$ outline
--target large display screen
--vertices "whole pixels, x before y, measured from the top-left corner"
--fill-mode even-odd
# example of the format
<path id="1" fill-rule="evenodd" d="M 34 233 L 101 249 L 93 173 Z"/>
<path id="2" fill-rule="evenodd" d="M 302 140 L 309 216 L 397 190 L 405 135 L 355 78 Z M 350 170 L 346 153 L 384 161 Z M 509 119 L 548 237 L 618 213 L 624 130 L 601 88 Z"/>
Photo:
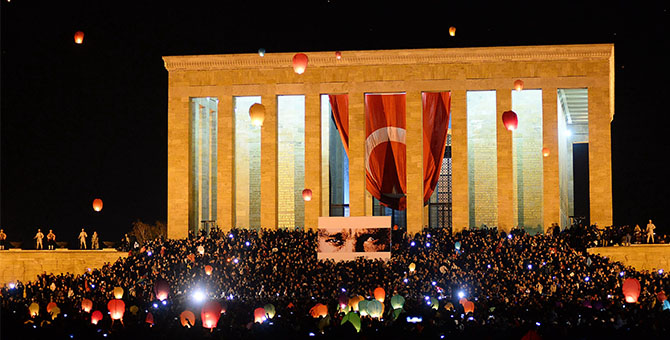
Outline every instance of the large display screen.
<path id="1" fill-rule="evenodd" d="M 317 253 L 318 259 L 333 259 L 338 261 L 347 260 L 355 260 L 357 257 L 389 259 L 391 254 L 391 216 L 381 216 L 369 217 L 365 217 L 319 217 L 318 224 L 318 249 Z"/>

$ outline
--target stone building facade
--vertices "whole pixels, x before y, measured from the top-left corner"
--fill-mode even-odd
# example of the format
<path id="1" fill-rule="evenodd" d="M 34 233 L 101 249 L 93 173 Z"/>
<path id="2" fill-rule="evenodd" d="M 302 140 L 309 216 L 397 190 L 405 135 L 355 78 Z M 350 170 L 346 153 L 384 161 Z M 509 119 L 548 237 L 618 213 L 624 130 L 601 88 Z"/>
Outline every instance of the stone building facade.
<path id="1" fill-rule="evenodd" d="M 304 74 L 296 74 L 292 67 L 292 53 L 180 56 L 164 56 L 165 66 L 169 73 L 168 123 L 168 237 L 181 239 L 209 222 L 225 230 L 232 226 L 273 228 L 290 226 L 316 228 L 318 217 L 329 214 L 327 163 L 324 159 L 325 123 L 323 94 L 349 94 L 348 196 L 350 216 L 372 215 L 372 199 L 365 189 L 364 143 L 365 139 L 365 93 L 404 93 L 406 97 L 407 203 L 406 218 L 408 231 L 416 232 L 428 225 L 423 199 L 422 92 L 451 92 L 451 220 L 454 230 L 485 225 L 507 230 L 519 224 L 540 232 L 554 222 L 566 226 L 572 213 L 572 144 L 588 142 L 589 196 L 590 222 L 606 226 L 612 224 L 611 127 L 614 111 L 614 46 L 610 44 L 572 45 L 406 50 L 342 51 L 340 60 L 331 52 L 308 52 L 309 63 Z M 247 108 L 255 101 L 266 106 L 265 121 L 261 127 L 251 127 Z M 519 130 L 507 131 L 501 121 L 502 112 L 512 109 L 519 115 Z M 304 187 L 313 190 L 312 200 L 305 203 L 299 195 Z M 514 81 L 521 78 L 525 89 L 514 92 Z M 550 151 L 542 156 L 543 147 Z"/>

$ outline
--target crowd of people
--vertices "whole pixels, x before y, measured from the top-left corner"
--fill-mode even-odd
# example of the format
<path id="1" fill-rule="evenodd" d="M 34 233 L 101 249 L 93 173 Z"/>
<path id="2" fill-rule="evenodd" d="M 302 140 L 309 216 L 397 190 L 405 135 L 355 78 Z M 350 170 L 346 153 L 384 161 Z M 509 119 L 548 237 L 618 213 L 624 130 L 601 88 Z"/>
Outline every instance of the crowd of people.
<path id="1" fill-rule="evenodd" d="M 44 274 L 29 283 L 17 282 L 2 288 L 2 333 L 19 332 L 33 338 L 47 335 L 54 338 L 263 338 L 443 338 L 464 337 L 505 339 L 538 338 L 607 338 L 629 336 L 664 337 L 670 328 L 670 306 L 661 297 L 670 287 L 667 273 L 640 271 L 584 251 L 593 238 L 589 230 L 584 228 L 533 236 L 517 229 L 508 234 L 492 229 L 465 231 L 453 235 L 446 229 L 427 229 L 415 235 L 398 230 L 392 232 L 391 260 L 360 259 L 353 261 L 316 260 L 317 234 L 312 231 L 232 229 L 228 232 L 181 240 L 155 239 L 130 249 L 128 256 L 82 274 Z M 342 321 L 344 314 L 338 310 L 338 297 L 360 295 L 371 300 L 378 286 L 386 291 L 385 311 L 381 319 L 363 317 L 360 332 Z M 186 309 L 197 314 L 206 300 L 219 300 L 225 310 L 214 330 L 205 329 L 199 321 L 194 327 L 183 327 L 178 316 Z M 112 299 L 114 287 L 123 287 L 126 309 L 122 323 L 113 323 L 107 315 L 107 303 Z M 632 277 L 639 280 L 641 288 L 638 303 L 625 303 L 621 287 L 623 280 Z M 106 318 L 96 325 L 90 324 L 91 314 L 81 311 L 81 300 L 92 299 L 94 308 L 103 312 Z M 254 309 L 273 303 L 277 316 L 262 323 L 254 323 Z M 168 281 L 170 288 L 169 298 L 161 302 L 155 297 L 154 284 L 159 280 Z M 389 301 L 394 294 L 406 298 L 402 314 L 395 319 Z M 328 317 L 312 318 L 309 310 L 319 302 L 328 306 Z M 55 317 L 44 310 L 48 302 L 55 302 L 62 312 Z M 30 317 L 28 307 L 36 301 L 41 309 L 39 316 Z M 461 298 L 474 302 L 474 311 L 465 313 Z M 153 318 L 153 324 L 145 322 L 149 312 Z"/>

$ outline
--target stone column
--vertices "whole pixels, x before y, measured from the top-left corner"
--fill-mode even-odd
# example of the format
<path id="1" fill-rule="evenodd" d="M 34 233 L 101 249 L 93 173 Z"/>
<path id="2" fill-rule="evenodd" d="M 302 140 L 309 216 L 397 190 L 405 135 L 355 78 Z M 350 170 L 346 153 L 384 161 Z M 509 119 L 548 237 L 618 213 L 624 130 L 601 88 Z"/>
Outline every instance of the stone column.
<path id="1" fill-rule="evenodd" d="M 589 152 L 590 214 L 590 223 L 603 227 L 611 225 L 613 220 L 612 195 L 611 152 L 611 132 L 610 125 L 611 121 L 610 106 L 610 89 L 605 86 L 600 87 L 588 87 L 588 108 Z"/>
<path id="2" fill-rule="evenodd" d="M 233 106 L 233 99 L 229 89 L 220 94 L 218 98 L 218 122 L 217 145 L 218 150 L 217 167 L 217 224 L 221 230 L 226 231 L 234 226 L 234 190 L 235 186 L 234 177 L 234 135 L 235 137 Z"/>
<path id="3" fill-rule="evenodd" d="M 421 231 L 423 227 L 423 148 L 422 95 L 420 91 L 408 91 L 406 94 L 406 171 L 407 209 L 406 213 L 408 233 L 416 233 Z"/>
<path id="4" fill-rule="evenodd" d="M 469 227 L 469 189 L 468 164 L 467 105 L 466 90 L 453 90 L 451 94 L 451 129 L 452 181 L 452 228 L 453 232 L 458 232 Z"/>
<path id="5" fill-rule="evenodd" d="M 305 96 L 305 176 L 304 174 L 305 188 L 311 189 L 313 194 L 311 201 L 305 203 L 305 218 L 304 225 L 306 229 L 308 228 L 316 230 L 318 226 L 318 218 L 320 214 L 321 208 L 321 127 L 320 96 L 318 91 L 318 87 L 310 86 Z"/>
<path id="6" fill-rule="evenodd" d="M 511 110 L 511 88 L 500 88 L 496 90 L 496 113 L 497 147 L 497 181 L 498 207 L 497 211 L 498 217 L 498 230 L 509 232 L 514 225 L 515 220 L 514 211 L 514 182 L 513 159 L 513 132 L 506 129 L 501 118 L 504 111 Z"/>
<path id="7" fill-rule="evenodd" d="M 557 95 L 557 88 L 552 87 L 542 89 L 542 120 L 543 148 L 549 148 L 549 155 L 543 158 L 543 225 L 545 233 L 548 227 L 553 223 L 560 223 L 560 198 L 559 175 L 558 128 Z"/>
<path id="8" fill-rule="evenodd" d="M 179 239 L 186 238 L 188 234 L 189 192 L 189 150 L 190 144 L 189 133 L 190 122 L 189 103 L 189 97 L 180 93 L 170 84 L 169 88 L 168 115 L 168 126 L 169 126 L 167 139 L 168 151 L 168 180 L 167 201 L 168 238 L 173 239 Z"/>
<path id="9" fill-rule="evenodd" d="M 364 161 L 365 153 L 365 120 L 364 93 L 354 90 L 349 93 L 349 181 L 350 201 L 349 206 L 350 212 L 350 216 L 365 216 L 366 212 L 365 165 Z"/>
<path id="10" fill-rule="evenodd" d="M 274 86 L 268 84 L 261 98 L 261 102 L 265 107 L 265 118 L 261 131 L 261 227 L 266 228 L 273 229 L 277 228 L 277 214 L 278 208 L 277 193 L 278 189 L 277 182 L 277 169 L 278 139 L 277 100 Z"/>

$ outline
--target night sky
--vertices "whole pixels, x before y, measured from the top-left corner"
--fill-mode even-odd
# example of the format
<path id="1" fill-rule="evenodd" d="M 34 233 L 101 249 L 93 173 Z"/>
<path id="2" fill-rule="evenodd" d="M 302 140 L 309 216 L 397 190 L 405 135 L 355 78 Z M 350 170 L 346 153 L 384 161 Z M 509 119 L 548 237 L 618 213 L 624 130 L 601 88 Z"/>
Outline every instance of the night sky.
<path id="1" fill-rule="evenodd" d="M 349 50 L 469 47 L 598 43 L 615 43 L 616 116 L 612 124 L 612 156 L 615 224 L 644 224 L 651 217 L 661 233 L 670 231 L 667 166 L 668 92 L 668 32 L 669 1 L 542 2 L 409 1 L 402 5 L 392 1 L 356 1 L 318 0 L 302 2 L 212 1 L 59 1 L 1 0 L 1 149 L 0 225 L 11 238 L 29 240 L 37 228 L 54 229 L 61 241 L 74 239 L 79 228 L 96 229 L 103 240 L 118 240 L 137 218 L 150 223 L 167 220 L 167 75 L 161 56 L 169 55 L 253 53 L 263 46 L 268 53 Z M 94 213 L 90 204 L 96 196 L 104 200 L 103 212 Z M 85 32 L 84 45 L 75 45 L 72 37 L 77 30 Z M 457 26 L 457 37 L 448 37 L 448 26 Z"/>

